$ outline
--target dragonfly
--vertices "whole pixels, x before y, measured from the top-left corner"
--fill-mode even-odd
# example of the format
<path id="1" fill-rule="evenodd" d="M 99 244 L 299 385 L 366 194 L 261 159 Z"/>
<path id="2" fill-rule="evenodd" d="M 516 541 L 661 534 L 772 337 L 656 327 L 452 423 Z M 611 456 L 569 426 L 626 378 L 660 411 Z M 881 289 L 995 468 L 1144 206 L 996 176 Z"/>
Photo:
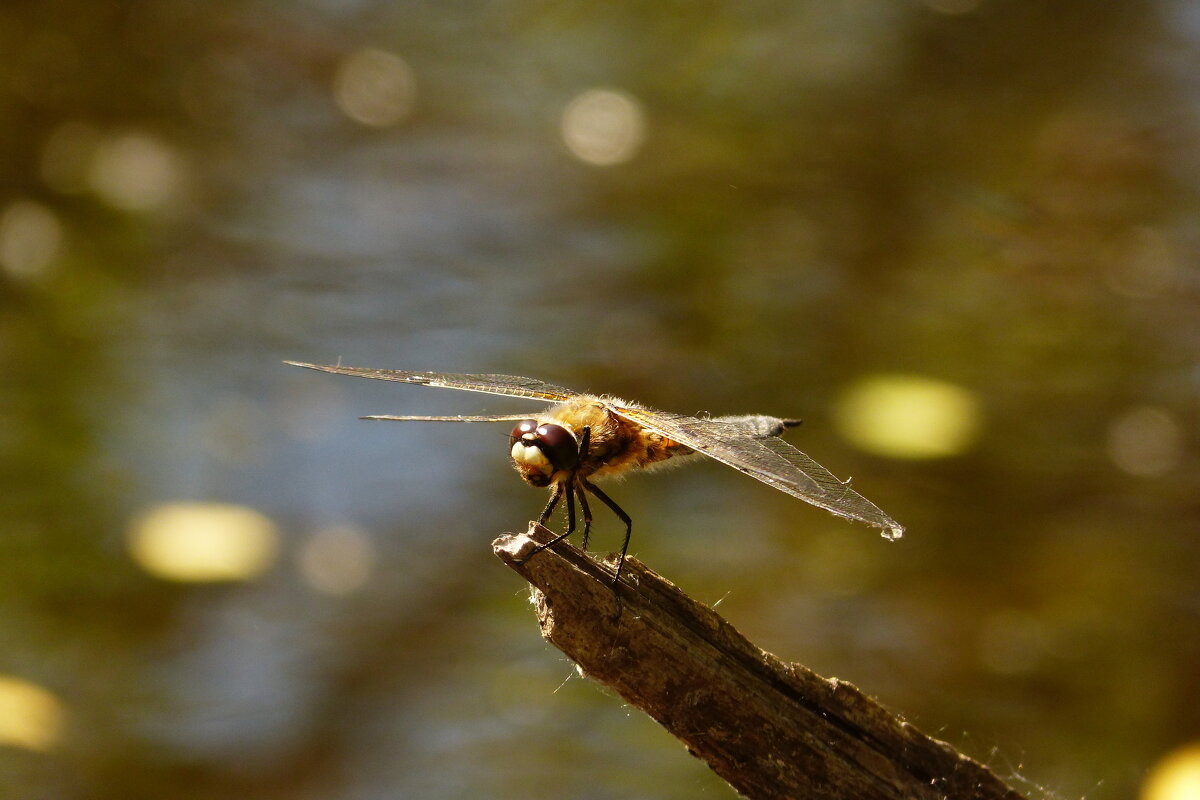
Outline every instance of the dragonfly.
<path id="1" fill-rule="evenodd" d="M 582 547 L 586 551 L 593 519 L 587 496 L 591 495 L 610 509 L 626 528 L 612 584 L 616 590 L 631 538 L 632 520 L 594 481 L 638 470 L 651 470 L 707 456 L 774 488 L 844 518 L 880 528 L 884 537 L 892 541 L 903 536 L 904 527 L 813 459 L 778 437 L 801 421 L 761 415 L 706 417 L 663 412 L 610 396 L 581 393 L 532 378 L 498 374 L 467 374 L 392 370 L 285 361 L 289 365 L 341 375 L 529 399 L 552 404 L 538 411 L 515 414 L 430 416 L 369 415 L 361 418 L 372 420 L 475 423 L 516 422 L 509 436 L 509 453 L 514 467 L 526 484 L 550 490 L 550 497 L 537 522 L 544 525 L 561 501 L 567 506 L 567 529 L 529 552 L 525 561 L 569 536 L 576 530 L 576 500 L 583 519 Z"/>

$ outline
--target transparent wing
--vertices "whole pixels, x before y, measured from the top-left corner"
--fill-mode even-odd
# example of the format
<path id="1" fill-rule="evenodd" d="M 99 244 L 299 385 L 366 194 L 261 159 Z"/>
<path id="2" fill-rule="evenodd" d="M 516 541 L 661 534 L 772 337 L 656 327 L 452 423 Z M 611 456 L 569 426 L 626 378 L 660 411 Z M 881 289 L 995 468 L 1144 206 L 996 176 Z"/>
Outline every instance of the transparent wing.
<path id="1" fill-rule="evenodd" d="M 405 421 L 441 422 L 484 422 L 521 421 L 535 417 L 538 412 L 512 415 L 449 415 L 445 416 L 383 415 L 367 415 L 358 418 L 364 420 Z"/>
<path id="2" fill-rule="evenodd" d="M 285 360 L 286 364 L 337 374 L 491 394 L 532 398 L 553 402 L 562 402 L 577 396 L 576 392 L 531 378 L 494 374 L 464 374 L 404 371 L 329 365 L 319 365 Z"/>
<path id="3" fill-rule="evenodd" d="M 611 404 L 607 406 L 614 413 L 738 470 L 768 485 L 840 516 L 881 528 L 885 537 L 892 539 L 902 536 L 904 528 L 880 509 L 807 455 L 776 436 L 756 436 L 744 422 L 744 418 L 706 419 L 633 407 Z"/>

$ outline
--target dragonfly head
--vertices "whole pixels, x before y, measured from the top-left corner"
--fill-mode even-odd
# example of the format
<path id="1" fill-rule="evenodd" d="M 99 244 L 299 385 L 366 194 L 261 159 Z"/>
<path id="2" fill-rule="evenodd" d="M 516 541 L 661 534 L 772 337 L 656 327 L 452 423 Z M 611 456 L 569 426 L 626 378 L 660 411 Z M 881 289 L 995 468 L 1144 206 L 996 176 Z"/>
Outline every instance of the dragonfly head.
<path id="1" fill-rule="evenodd" d="M 579 445 L 573 433 L 565 427 L 551 423 L 539 424 L 537 420 L 529 419 L 517 423 L 510 435 L 510 451 L 514 464 L 524 480 L 532 485 L 539 487 L 548 486 L 558 478 L 575 470 L 579 461 Z"/>

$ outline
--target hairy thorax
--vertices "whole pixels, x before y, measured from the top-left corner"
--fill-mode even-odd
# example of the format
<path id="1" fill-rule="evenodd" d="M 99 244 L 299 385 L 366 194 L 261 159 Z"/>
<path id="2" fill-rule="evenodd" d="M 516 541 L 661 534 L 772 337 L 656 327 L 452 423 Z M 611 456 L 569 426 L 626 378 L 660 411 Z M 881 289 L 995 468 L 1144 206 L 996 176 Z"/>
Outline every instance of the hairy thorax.
<path id="1" fill-rule="evenodd" d="M 539 421 L 553 422 L 570 430 L 579 441 L 585 427 L 590 430 L 587 452 L 580 461 L 578 472 L 581 477 L 609 477 L 633 470 L 651 468 L 661 465 L 669 459 L 695 452 L 687 447 L 612 413 L 601 398 L 590 396 L 581 396 L 553 407 Z M 613 402 L 625 407 L 633 405 L 614 398 Z"/>

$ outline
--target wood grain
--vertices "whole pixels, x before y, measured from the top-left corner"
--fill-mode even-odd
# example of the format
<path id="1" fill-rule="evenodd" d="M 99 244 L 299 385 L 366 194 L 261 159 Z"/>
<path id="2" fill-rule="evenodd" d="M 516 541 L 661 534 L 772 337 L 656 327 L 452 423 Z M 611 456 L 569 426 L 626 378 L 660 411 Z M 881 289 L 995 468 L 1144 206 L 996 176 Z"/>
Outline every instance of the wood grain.
<path id="1" fill-rule="evenodd" d="M 501 535 L 493 544 L 496 555 L 533 585 L 541 634 L 574 661 L 585 675 L 607 686 L 660 723 L 742 795 L 757 799 L 862 800 L 1025 800 L 985 766 L 906 723 L 849 683 L 822 677 L 798 664 L 786 662 L 752 644 L 724 619 L 633 558 L 627 558 L 621 589 L 620 613 L 611 588 L 612 565 L 597 562 L 565 541 L 524 561 L 525 554 L 554 535 L 548 529 L 532 524 L 529 533 Z"/>

